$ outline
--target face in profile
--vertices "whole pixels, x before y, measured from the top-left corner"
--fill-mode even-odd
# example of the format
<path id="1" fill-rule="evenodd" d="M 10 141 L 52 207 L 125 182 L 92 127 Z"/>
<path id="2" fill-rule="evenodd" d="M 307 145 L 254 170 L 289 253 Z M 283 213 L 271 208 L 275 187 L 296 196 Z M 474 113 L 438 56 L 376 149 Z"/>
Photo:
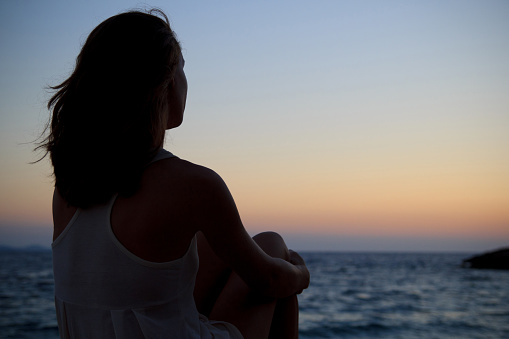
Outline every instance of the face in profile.
<path id="1" fill-rule="evenodd" d="M 188 86 L 186 77 L 184 71 L 184 66 L 185 62 L 181 54 L 178 66 L 177 64 L 175 73 L 169 87 L 168 98 L 168 102 L 169 116 L 167 128 L 168 129 L 174 128 L 180 126 L 183 120 L 183 116 L 185 108 Z"/>

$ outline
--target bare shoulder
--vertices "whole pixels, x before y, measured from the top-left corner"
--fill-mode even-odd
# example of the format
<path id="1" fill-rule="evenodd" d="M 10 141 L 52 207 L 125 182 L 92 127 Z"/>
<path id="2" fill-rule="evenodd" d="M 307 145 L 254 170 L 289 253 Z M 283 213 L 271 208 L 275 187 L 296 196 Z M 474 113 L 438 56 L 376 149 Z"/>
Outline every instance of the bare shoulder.
<path id="1" fill-rule="evenodd" d="M 149 166 L 143 175 L 144 179 L 154 180 L 160 185 L 170 184 L 168 185 L 183 184 L 187 186 L 217 185 L 225 184 L 221 178 L 216 172 L 209 168 L 178 158 L 170 158 L 158 161 Z"/>
<path id="2" fill-rule="evenodd" d="M 146 197 L 150 196 L 152 201 L 158 200 L 163 204 L 171 204 L 174 206 L 178 205 L 186 210 L 198 208 L 204 204 L 210 204 L 211 200 L 229 198 L 229 191 L 221 177 L 214 171 L 206 167 L 178 158 L 171 158 L 158 161 L 149 166 L 143 174 L 141 184 L 141 195 Z"/>

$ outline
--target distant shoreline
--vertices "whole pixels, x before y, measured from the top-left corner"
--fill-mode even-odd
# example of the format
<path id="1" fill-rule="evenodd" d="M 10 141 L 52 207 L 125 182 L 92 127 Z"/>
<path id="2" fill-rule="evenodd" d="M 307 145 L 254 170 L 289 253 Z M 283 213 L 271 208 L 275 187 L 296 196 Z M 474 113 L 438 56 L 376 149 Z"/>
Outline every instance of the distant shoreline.
<path id="1" fill-rule="evenodd" d="M 0 245 L 0 253 L 21 252 L 44 252 L 51 251 L 51 246 L 33 245 L 23 246 L 17 247 L 2 245 Z"/>
<path id="2" fill-rule="evenodd" d="M 385 251 L 375 250 L 371 251 L 361 250 L 356 251 L 352 250 L 343 250 L 345 251 L 337 250 L 303 250 L 298 252 L 304 253 L 325 254 L 335 254 L 339 253 L 346 254 L 381 254 L 379 255 L 388 254 L 455 254 L 466 255 L 464 256 L 479 254 L 479 252 L 471 251 L 402 251 Z M 47 246 L 39 245 L 35 244 L 26 246 L 12 246 L 4 245 L 0 244 L 0 253 L 26 253 L 47 252 L 51 251 L 51 246 Z"/>

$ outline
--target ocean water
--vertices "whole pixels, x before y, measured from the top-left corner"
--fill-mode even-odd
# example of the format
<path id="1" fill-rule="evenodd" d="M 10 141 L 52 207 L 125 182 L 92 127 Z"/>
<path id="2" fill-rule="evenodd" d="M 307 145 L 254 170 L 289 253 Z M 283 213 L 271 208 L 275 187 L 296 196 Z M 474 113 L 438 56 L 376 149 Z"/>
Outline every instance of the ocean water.
<path id="1" fill-rule="evenodd" d="M 304 257 L 312 275 L 312 282 L 308 291 L 301 296 L 300 331 L 301 338 L 505 338 L 509 338 L 509 271 L 468 269 L 460 267 L 461 261 L 470 254 L 350 253 L 306 253 Z"/>
<path id="2" fill-rule="evenodd" d="M 15 338 L 24 339 L 32 338 L 36 339 L 43 338 L 58 338 L 58 331 L 53 297 L 54 289 L 51 251 L 42 251 L 40 252 L 0 252 L 0 339 Z"/>
<path id="3" fill-rule="evenodd" d="M 300 338 L 509 338 L 509 271 L 464 269 L 460 267 L 461 261 L 470 254 L 363 253 L 302 253 L 312 275 L 310 287 L 299 296 L 300 306 Z M 59 338 L 53 303 L 53 279 L 51 265 L 51 251 L 41 252 L 30 252 L 0 253 L 0 338 Z"/>

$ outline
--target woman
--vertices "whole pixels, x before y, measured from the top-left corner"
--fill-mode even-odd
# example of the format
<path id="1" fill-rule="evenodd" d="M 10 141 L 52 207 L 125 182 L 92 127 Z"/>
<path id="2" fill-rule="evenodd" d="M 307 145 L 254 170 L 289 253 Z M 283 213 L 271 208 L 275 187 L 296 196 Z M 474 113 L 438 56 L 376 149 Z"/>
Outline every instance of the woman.
<path id="1" fill-rule="evenodd" d="M 298 310 L 296 295 L 309 285 L 309 273 L 302 258 L 296 253 L 288 250 L 281 237 L 275 233 L 263 233 L 251 238 L 244 229 L 233 199 L 221 178 L 211 170 L 180 159 L 162 149 L 165 130 L 177 127 L 182 123 L 187 91 L 184 63 L 180 47 L 162 11 L 144 13 L 134 11 L 111 17 L 94 29 L 83 46 L 71 77 L 53 89 L 58 90 L 47 105 L 53 113 L 48 135 L 40 146 L 49 153 L 54 168 L 55 188 L 53 203 L 54 232 L 53 259 L 55 282 L 55 299 L 60 336 L 66 338 L 234 338 L 298 337 Z"/>

